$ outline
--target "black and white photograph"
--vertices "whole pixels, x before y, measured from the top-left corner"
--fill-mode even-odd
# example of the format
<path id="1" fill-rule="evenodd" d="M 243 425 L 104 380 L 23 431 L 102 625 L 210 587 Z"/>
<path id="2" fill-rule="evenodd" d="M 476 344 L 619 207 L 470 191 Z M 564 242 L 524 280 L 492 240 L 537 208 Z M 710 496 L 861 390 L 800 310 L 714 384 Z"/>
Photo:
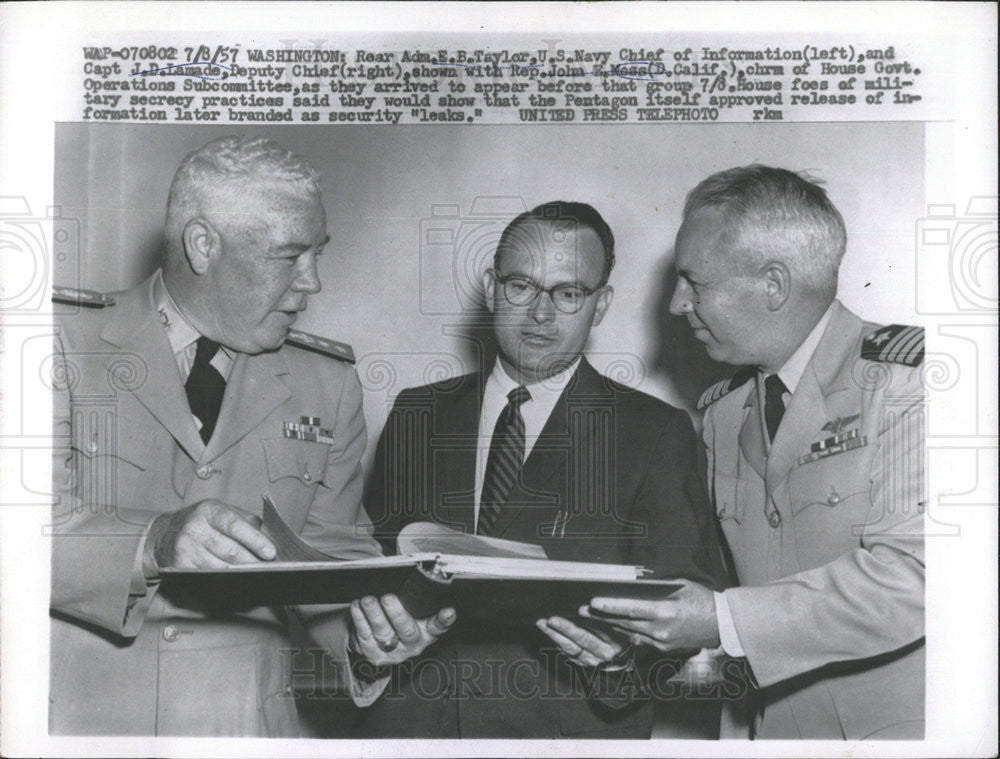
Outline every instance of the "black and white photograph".
<path id="1" fill-rule="evenodd" d="M 163 14 L 181 4 L 70 5 L 45 70 L 58 85 L 38 114 L 14 70 L 40 41 L 28 22 L 47 14 L 5 6 L 3 164 L 3 257 L 2 732 L 4 755 L 575 756 L 989 756 L 996 744 L 996 7 L 875 2 L 870 9 L 759 3 L 766 20 L 733 3 L 661 4 L 289 4 L 287 13 L 247 4 L 207 5 L 202 24 Z"/>

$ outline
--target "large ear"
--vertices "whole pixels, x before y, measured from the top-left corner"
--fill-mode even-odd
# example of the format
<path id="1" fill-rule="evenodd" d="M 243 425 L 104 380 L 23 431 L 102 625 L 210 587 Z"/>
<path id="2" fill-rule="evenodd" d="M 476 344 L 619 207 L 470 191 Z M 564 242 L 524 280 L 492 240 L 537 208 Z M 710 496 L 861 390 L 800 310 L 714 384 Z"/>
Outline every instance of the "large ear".
<path id="1" fill-rule="evenodd" d="M 780 309 L 791 295 L 792 277 L 787 265 L 779 261 L 770 261 L 761 267 L 758 274 L 762 277 L 767 301 L 767 308 L 771 311 L 776 311 Z"/>
<path id="2" fill-rule="evenodd" d="M 497 283 L 496 279 L 497 273 L 493 268 L 489 268 L 483 275 L 482 282 L 486 306 L 491 314 L 494 310 L 494 302 L 495 290 Z"/>
<path id="3" fill-rule="evenodd" d="M 600 324 L 609 308 L 613 299 L 614 292 L 613 287 L 609 285 L 605 285 L 600 290 L 597 296 L 597 305 L 592 323 L 592 327 Z"/>
<path id="4" fill-rule="evenodd" d="M 200 217 L 195 217 L 188 221 L 184 228 L 182 235 L 185 255 L 190 267 L 195 274 L 202 275 L 206 273 L 212 260 L 221 254 L 222 242 L 220 234 L 208 220 Z"/>

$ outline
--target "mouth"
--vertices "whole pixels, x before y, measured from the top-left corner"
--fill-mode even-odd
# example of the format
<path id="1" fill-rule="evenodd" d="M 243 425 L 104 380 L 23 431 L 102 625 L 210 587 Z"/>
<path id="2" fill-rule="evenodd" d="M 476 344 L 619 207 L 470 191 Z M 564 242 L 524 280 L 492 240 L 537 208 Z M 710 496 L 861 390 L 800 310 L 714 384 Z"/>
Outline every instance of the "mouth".
<path id="1" fill-rule="evenodd" d="M 552 333 L 534 332 L 522 332 L 522 341 L 532 345 L 547 345 L 555 342 L 558 336 Z"/>
<path id="2" fill-rule="evenodd" d="M 705 344 L 710 344 L 713 340 L 711 333 L 706 327 L 691 325 L 695 339 Z"/>

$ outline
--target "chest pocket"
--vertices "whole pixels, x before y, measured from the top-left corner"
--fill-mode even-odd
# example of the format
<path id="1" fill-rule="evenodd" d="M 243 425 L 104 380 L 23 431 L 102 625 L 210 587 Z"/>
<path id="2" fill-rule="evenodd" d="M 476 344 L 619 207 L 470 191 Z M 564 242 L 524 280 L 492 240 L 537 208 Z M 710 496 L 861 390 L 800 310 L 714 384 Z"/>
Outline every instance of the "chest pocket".
<path id="1" fill-rule="evenodd" d="M 142 498 L 147 471 L 156 437 L 154 428 L 120 417 L 113 408 L 85 407 L 74 411 L 71 442 L 73 453 L 74 478 L 79 489 L 78 494 L 84 502 L 110 510 L 123 506 L 133 506 L 134 502 Z"/>
<path id="2" fill-rule="evenodd" d="M 327 485 L 326 478 L 327 462 L 330 446 L 326 444 L 287 438 L 274 438 L 261 440 L 263 446 L 268 478 L 271 483 L 293 479 L 303 486 L 310 488 L 319 484 Z"/>
<path id="3" fill-rule="evenodd" d="M 746 508 L 746 484 L 739 476 L 732 474 L 721 474 L 717 473 L 714 478 L 714 500 L 718 519 L 725 525 L 729 523 L 742 524 Z"/>
<path id="4" fill-rule="evenodd" d="M 800 465 L 793 469 L 789 477 L 791 501 L 791 512 L 794 517 L 807 516 L 813 509 L 844 509 L 854 504 L 859 498 L 867 503 L 870 486 L 869 475 L 872 452 L 865 446 Z"/>
<path id="5" fill-rule="evenodd" d="M 153 427 L 126 419 L 119 418 L 113 409 L 95 408 L 76 409 L 73 417 L 72 434 L 72 448 L 86 465 L 106 464 L 109 459 L 122 460 L 138 470 L 147 469 L 153 438 Z"/>
<path id="6" fill-rule="evenodd" d="M 872 452 L 867 447 L 856 449 L 798 466 L 790 473 L 788 485 L 795 544 L 801 570 L 809 569 L 826 563 L 859 546 L 872 518 L 869 475 Z"/>

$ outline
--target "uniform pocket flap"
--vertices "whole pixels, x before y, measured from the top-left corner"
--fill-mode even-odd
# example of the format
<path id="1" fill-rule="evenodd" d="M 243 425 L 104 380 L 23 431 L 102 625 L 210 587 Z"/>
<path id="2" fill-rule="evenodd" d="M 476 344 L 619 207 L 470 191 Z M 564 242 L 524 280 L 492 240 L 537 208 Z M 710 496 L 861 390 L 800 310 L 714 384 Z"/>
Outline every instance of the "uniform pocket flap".
<path id="1" fill-rule="evenodd" d="M 88 459 L 107 456 L 126 461 L 143 470 L 147 468 L 154 439 L 154 428 L 149 425 L 119 418 L 112 411 L 93 409 L 81 409 L 74 416 L 72 430 L 72 446 L 75 451 Z"/>
<path id="2" fill-rule="evenodd" d="M 322 481 L 325 485 L 327 459 L 330 447 L 326 444 L 287 438 L 262 439 L 269 481 L 274 482 L 285 477 L 293 477 L 308 487 Z"/>

